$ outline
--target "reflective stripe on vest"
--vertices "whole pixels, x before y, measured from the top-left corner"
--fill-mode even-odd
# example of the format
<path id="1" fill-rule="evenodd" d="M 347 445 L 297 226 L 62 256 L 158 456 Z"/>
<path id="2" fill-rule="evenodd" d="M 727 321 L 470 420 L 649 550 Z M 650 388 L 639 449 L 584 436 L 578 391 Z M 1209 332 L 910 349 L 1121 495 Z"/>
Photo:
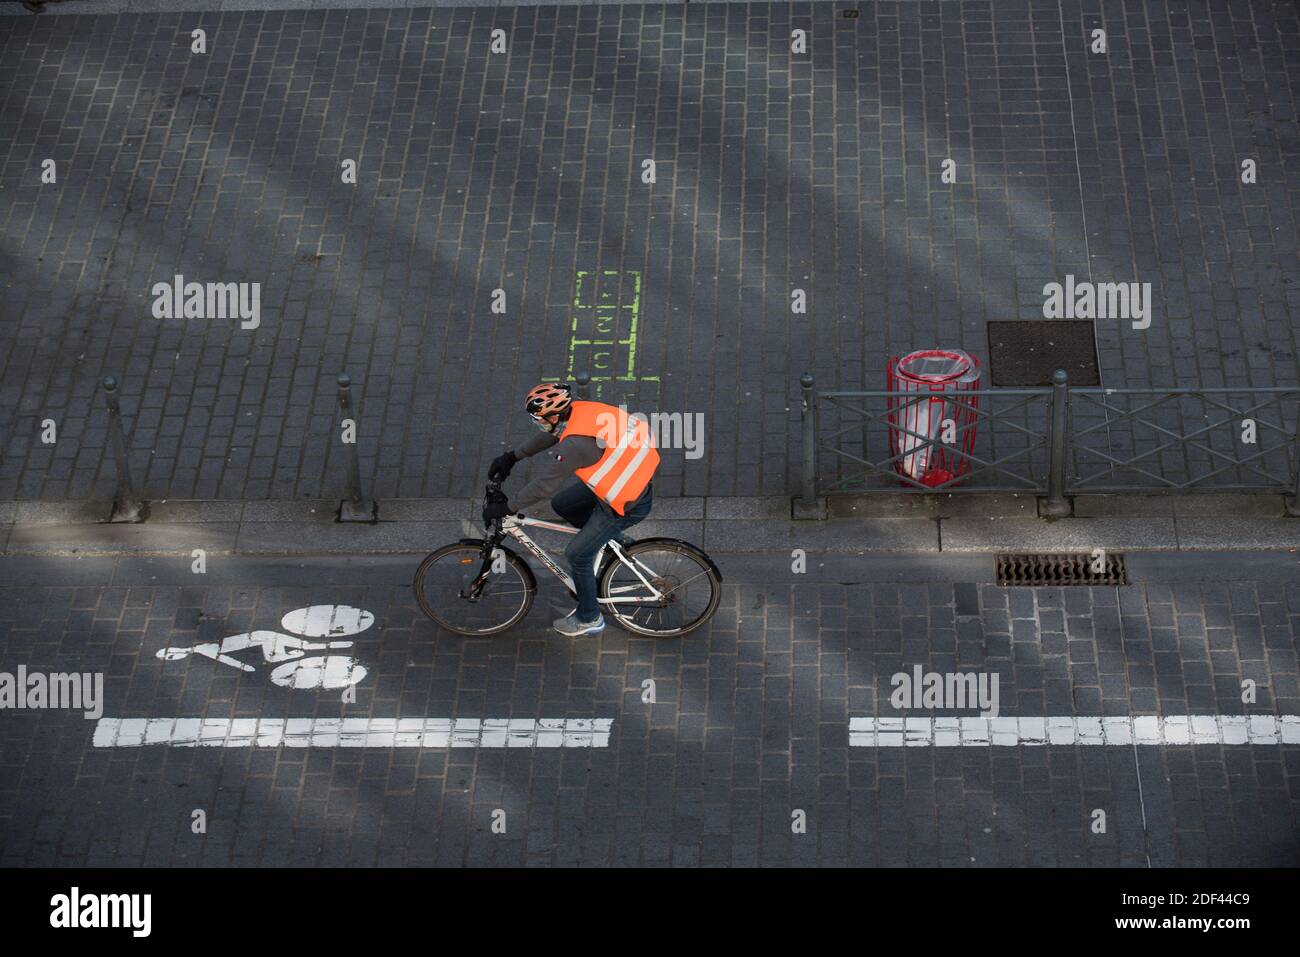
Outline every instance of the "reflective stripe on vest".
<path id="1" fill-rule="evenodd" d="M 625 408 L 594 402 L 574 401 L 564 435 L 587 435 L 602 441 L 606 446 L 600 460 L 593 465 L 576 470 L 575 474 L 619 515 L 624 514 L 627 505 L 639 498 L 649 484 L 660 460 L 648 427 L 643 419 L 630 416 Z"/>

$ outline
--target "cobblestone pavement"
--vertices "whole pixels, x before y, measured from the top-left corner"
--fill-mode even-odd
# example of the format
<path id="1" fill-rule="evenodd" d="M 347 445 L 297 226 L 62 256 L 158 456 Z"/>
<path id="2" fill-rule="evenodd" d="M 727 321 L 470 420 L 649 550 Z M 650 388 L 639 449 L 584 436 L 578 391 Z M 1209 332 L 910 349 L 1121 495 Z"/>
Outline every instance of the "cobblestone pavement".
<path id="1" fill-rule="evenodd" d="M 277 748 L 91 747 L 95 723 L 67 712 L 0 712 L 0 863 L 138 865 L 426 864 L 631 865 L 1294 865 L 1300 862 L 1300 744 L 910 748 L 849 747 L 849 718 L 892 715 L 890 675 L 920 665 L 938 671 L 988 671 L 999 675 L 1003 716 L 1300 714 L 1297 662 L 1300 606 L 1294 555 L 1132 558 L 1135 585 L 1115 589 L 1001 589 L 989 583 L 991 559 L 811 558 L 807 575 L 794 575 L 780 556 L 716 556 L 728 580 L 721 608 L 708 629 L 687 640 L 650 641 L 609 628 L 600 640 L 564 641 L 544 628 L 556 593 L 544 593 L 525 626 L 495 639 L 461 639 L 438 631 L 414 608 L 408 586 L 411 559 L 214 561 L 201 586 L 180 559 L 0 560 L 0 637 L 5 671 L 105 671 L 108 718 L 612 718 L 607 748 Z M 376 616 L 351 651 L 368 671 L 350 705 L 335 691 L 292 689 L 203 657 L 161 662 L 156 651 L 281 626 L 285 612 L 315 603 L 346 603 Z M 1241 681 L 1257 682 L 1258 704 L 1242 705 Z M 791 833 L 794 811 L 806 812 L 807 833 Z M 206 834 L 191 831 L 196 808 L 206 812 Z M 656 681 L 656 703 L 641 699 L 647 678 Z M 505 811 L 505 834 L 492 832 L 496 811 Z M 1105 812 L 1105 833 L 1093 833 L 1096 810 Z"/>
<path id="2" fill-rule="evenodd" d="M 830 4 L 708 4 L 4 17 L 0 39 L 0 498 L 57 499 L 107 494 L 113 485 L 101 377 L 120 376 L 133 465 L 147 498 L 263 498 L 336 494 L 343 472 L 336 440 L 335 375 L 354 377 L 363 472 L 379 497 L 473 494 L 483 465 L 505 440 L 519 392 L 540 378 L 590 368 L 605 399 L 707 416 L 703 458 L 671 457 L 657 486 L 661 494 L 784 494 L 797 459 L 796 377 L 810 369 L 825 387 L 880 387 L 887 354 L 944 343 L 985 355 L 987 320 L 1041 316 L 1044 283 L 1074 277 L 1153 283 L 1152 327 L 1097 321 L 1102 381 L 1109 386 L 1295 385 L 1300 163 L 1295 93 L 1300 87 L 1300 13 L 1292 2 L 1103 5 L 1092 0 L 860 4 L 857 20 Z M 260 283 L 259 327 L 228 318 L 153 318 L 155 282 Z M 792 289 L 808 293 L 808 315 L 791 314 Z M 808 54 L 789 52 L 794 28 L 807 30 Z M 1241 183 L 1242 160 L 1257 161 L 1258 183 Z M 1096 28 L 1106 29 L 1108 53 L 1089 52 Z M 206 30 L 207 53 L 190 52 L 195 28 Z M 503 29 L 507 53 L 490 53 L 492 30 Z M 56 183 L 41 183 L 43 160 L 55 160 Z M 356 185 L 341 182 L 347 159 L 357 161 Z M 956 161 L 956 183 L 940 181 L 947 158 Z M 504 290 L 505 313 L 493 313 L 493 290 Z"/>

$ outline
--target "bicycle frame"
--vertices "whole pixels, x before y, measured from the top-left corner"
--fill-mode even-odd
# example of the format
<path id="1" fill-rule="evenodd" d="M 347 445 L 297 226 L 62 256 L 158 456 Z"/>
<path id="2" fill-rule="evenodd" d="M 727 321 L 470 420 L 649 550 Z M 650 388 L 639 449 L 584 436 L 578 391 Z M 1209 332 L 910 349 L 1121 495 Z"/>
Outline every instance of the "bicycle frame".
<path id="1" fill-rule="evenodd" d="M 541 562 L 571 591 L 575 589 L 571 576 L 551 558 L 549 554 L 524 531 L 524 527 L 533 527 L 575 536 L 579 530 L 569 525 L 526 517 L 508 516 L 501 521 L 500 532 L 516 541 Z M 598 602 L 605 604 L 648 603 L 660 601 L 665 597 L 642 572 L 651 572 L 644 565 L 625 554 L 616 541 L 610 541 L 597 552 L 593 569 L 598 574 L 606 554 L 606 549 L 611 549 L 618 560 L 633 571 L 639 580 L 650 592 L 650 596 L 614 598 L 598 598 Z M 634 585 L 611 588 L 611 592 L 623 593 L 638 587 Z"/>

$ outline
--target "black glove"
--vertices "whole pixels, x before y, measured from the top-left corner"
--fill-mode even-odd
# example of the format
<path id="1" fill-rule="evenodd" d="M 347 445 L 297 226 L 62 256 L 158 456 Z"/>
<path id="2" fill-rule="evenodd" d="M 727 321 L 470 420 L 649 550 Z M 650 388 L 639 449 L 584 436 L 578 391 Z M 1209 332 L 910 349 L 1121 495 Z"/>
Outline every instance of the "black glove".
<path id="1" fill-rule="evenodd" d="M 512 451 L 507 451 L 501 455 L 495 458 L 490 465 L 488 475 L 489 480 L 495 482 L 502 482 L 509 476 L 514 465 L 518 460 Z"/>
<path id="2" fill-rule="evenodd" d="M 487 496 L 482 513 L 484 524 L 487 525 L 512 513 L 506 496 L 500 492 L 494 492 Z"/>

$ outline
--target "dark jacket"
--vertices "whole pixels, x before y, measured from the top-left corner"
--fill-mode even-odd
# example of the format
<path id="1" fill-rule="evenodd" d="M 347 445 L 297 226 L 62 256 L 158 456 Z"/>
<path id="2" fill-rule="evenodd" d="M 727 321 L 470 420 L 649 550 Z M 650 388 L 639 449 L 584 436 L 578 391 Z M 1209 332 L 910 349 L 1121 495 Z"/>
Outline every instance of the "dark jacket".
<path id="1" fill-rule="evenodd" d="M 532 510 L 540 503 L 547 501 L 574 475 L 575 471 L 596 464 L 603 454 L 603 448 L 594 436 L 577 436 L 563 437 L 550 433 L 540 432 L 512 452 L 517 459 L 529 458 L 541 452 L 547 452 L 534 469 L 532 480 L 510 498 L 510 507 L 525 513 Z"/>

